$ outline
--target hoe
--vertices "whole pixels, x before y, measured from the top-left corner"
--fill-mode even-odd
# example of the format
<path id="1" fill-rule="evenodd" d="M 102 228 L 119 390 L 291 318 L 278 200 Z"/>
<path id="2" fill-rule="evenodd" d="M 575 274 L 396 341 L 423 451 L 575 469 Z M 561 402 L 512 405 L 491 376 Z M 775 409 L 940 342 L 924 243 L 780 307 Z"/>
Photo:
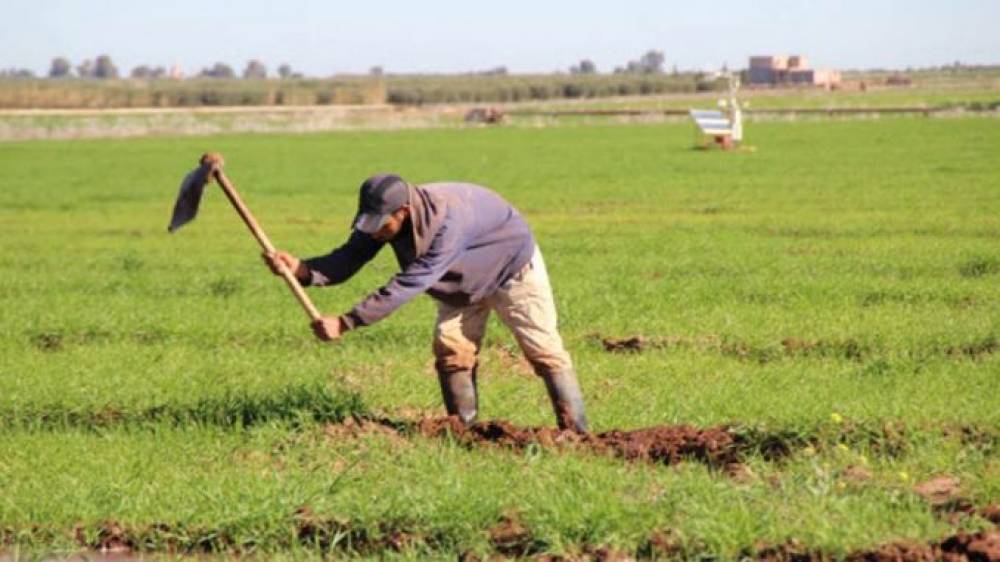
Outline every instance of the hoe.
<path id="1" fill-rule="evenodd" d="M 250 211 L 242 201 L 233 185 L 223 171 L 223 159 L 220 153 L 207 153 L 202 156 L 199 162 L 200 166 L 186 175 L 182 182 L 168 230 L 172 233 L 196 217 L 205 186 L 213 179 L 217 182 L 237 212 L 265 252 L 271 254 L 276 250 Z M 279 262 L 280 272 L 285 282 L 312 321 L 320 320 L 320 314 L 292 272 Z"/>

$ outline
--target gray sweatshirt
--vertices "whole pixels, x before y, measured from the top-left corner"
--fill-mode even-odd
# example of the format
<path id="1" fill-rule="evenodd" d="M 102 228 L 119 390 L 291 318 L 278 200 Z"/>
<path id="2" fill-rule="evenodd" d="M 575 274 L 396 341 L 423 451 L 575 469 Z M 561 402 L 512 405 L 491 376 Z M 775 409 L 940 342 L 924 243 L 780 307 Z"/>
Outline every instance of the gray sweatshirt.
<path id="1" fill-rule="evenodd" d="M 494 192 L 484 187 L 468 183 L 434 183 L 408 187 L 411 213 L 399 234 L 390 242 L 401 270 L 395 276 L 341 317 L 349 329 L 371 324 L 387 316 L 420 293 L 426 292 L 435 299 L 457 306 L 475 303 L 490 295 L 528 263 L 534 253 L 535 241 L 527 224 L 516 209 Z M 327 255 L 306 259 L 305 263 L 313 273 L 310 284 L 319 286 L 339 284 L 347 280 L 376 255 L 385 244 L 355 229 L 344 244 Z"/>

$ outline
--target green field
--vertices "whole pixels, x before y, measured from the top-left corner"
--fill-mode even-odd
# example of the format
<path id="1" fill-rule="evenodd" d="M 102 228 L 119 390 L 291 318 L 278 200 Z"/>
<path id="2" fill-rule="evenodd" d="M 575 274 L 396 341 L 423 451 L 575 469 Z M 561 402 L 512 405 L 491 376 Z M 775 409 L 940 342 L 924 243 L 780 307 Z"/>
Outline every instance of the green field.
<path id="1" fill-rule="evenodd" d="M 72 551 L 123 541 L 138 551 L 267 555 L 263 559 L 351 555 L 453 558 L 459 553 L 577 553 L 600 546 L 646 555 L 739 557 L 756 546 L 792 540 L 835 556 L 901 539 L 929 541 L 989 525 L 980 515 L 943 515 L 913 491 L 916 484 L 945 474 L 959 479 L 958 499 L 979 508 L 1000 502 L 1000 132 L 994 118 L 884 118 L 875 120 L 754 123 L 746 132 L 755 152 L 692 151 L 689 124 L 496 128 L 4 143 L 0 157 L 0 551 Z M 165 231 L 180 178 L 207 149 L 225 154 L 228 173 L 277 245 L 305 257 L 326 252 L 346 238 L 362 178 L 389 169 L 416 183 L 459 178 L 492 186 L 526 214 L 545 254 L 567 344 L 575 359 L 595 432 L 667 424 L 728 425 L 751 441 L 738 477 L 696 460 L 669 466 L 629 461 L 570 448 L 477 446 L 383 429 L 354 431 L 342 420 L 361 414 L 400 421 L 443 414 L 430 351 L 434 303 L 423 296 L 385 321 L 331 344 L 316 343 L 296 302 L 262 264 L 255 243 L 217 189 L 207 192 L 199 218 L 173 236 Z M 493 320 L 483 352 L 481 416 L 527 426 L 552 425 L 544 387 L 520 361 L 511 336 Z M 344 286 L 311 291 L 321 311 L 340 314 L 394 273 L 394 259 L 388 251 Z M 601 339 L 641 336 L 653 344 L 638 353 L 609 353 Z M 522 527 L 511 548 L 495 537 L 504 518 Z"/>

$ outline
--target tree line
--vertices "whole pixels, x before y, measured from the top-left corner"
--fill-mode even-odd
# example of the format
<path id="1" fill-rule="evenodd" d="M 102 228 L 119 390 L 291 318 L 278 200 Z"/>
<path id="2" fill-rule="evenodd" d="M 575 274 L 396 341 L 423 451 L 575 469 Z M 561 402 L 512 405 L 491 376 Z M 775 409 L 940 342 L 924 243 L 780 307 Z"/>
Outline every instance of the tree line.
<path id="1" fill-rule="evenodd" d="M 60 56 L 52 59 L 47 76 L 54 79 L 81 78 L 86 79 L 117 79 L 123 77 L 109 55 L 103 54 L 91 59 L 86 59 L 74 65 L 68 58 Z M 201 70 L 195 77 L 204 78 L 233 79 L 240 77 L 244 79 L 267 79 L 269 75 L 268 67 L 259 59 L 250 59 L 239 75 L 232 66 L 224 62 L 218 62 Z M 666 59 L 663 51 L 649 50 L 636 59 L 614 68 L 612 74 L 663 74 Z M 169 71 L 166 67 L 142 64 L 133 68 L 128 76 L 134 79 L 182 78 L 181 73 Z M 600 73 L 595 63 L 589 59 L 584 59 L 568 68 L 570 75 L 595 75 Z M 32 70 L 20 68 L 0 69 L 0 78 L 36 78 Z M 283 79 L 296 79 L 304 77 L 302 73 L 296 71 L 286 62 L 277 67 L 276 76 Z M 509 74 L 505 66 L 498 66 L 487 70 L 467 73 L 471 75 L 500 76 Z M 369 75 L 379 77 L 385 74 L 382 66 L 372 66 Z M 672 74 L 678 74 L 675 66 Z"/>
<path id="2" fill-rule="evenodd" d="M 93 59 L 86 59 L 75 66 L 65 56 L 52 59 L 47 77 L 55 79 L 73 78 L 96 79 L 114 79 L 121 78 L 118 68 L 109 55 L 101 55 Z M 174 75 L 164 66 L 155 66 L 142 64 L 133 68 L 129 75 L 133 79 L 181 78 L 180 74 Z M 237 79 L 237 74 L 233 67 L 223 62 L 218 62 L 203 69 L 195 76 L 205 78 Z M 240 76 L 245 79 L 268 79 L 268 68 L 261 60 L 251 59 L 247 63 Z M 302 78 L 303 74 L 294 70 L 287 62 L 277 67 L 277 76 L 284 79 Z M 4 72 L 4 76 L 29 78 L 35 75 L 28 69 L 12 69 Z"/>

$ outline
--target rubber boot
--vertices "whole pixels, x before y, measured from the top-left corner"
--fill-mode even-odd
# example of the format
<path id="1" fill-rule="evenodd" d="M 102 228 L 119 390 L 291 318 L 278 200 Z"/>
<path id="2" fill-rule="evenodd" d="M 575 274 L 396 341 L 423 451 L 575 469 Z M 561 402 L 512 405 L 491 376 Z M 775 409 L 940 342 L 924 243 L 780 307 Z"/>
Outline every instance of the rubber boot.
<path id="1" fill-rule="evenodd" d="M 570 429 L 579 433 L 586 433 L 588 428 L 582 394 L 574 369 L 567 369 L 562 371 L 549 374 L 543 376 L 557 421 L 558 427 L 563 430 Z"/>
<path id="2" fill-rule="evenodd" d="M 470 370 L 462 370 L 450 372 L 438 371 L 438 376 L 443 398 L 448 415 L 457 416 L 467 425 L 473 423 L 477 417 L 478 409 L 477 384 L 478 365 Z"/>

